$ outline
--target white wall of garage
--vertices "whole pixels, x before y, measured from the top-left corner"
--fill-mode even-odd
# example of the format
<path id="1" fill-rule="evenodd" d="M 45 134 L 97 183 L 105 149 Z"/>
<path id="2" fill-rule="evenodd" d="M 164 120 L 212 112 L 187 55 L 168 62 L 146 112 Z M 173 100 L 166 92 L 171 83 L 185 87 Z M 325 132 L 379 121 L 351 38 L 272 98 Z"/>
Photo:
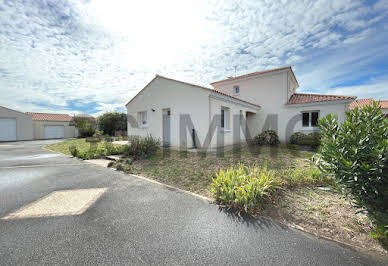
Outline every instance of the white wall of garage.
<path id="1" fill-rule="evenodd" d="M 16 140 L 31 140 L 33 139 L 33 135 L 32 118 L 31 116 L 21 112 L 4 107 L 0 106 L 0 119 L 14 119 L 16 122 Z M 10 123 L 4 122 L 3 125 L 7 123 L 9 127 L 13 123 Z M 3 134 L 8 134 L 11 132 L 5 132 L 4 130 Z M 1 137 L 2 132 L 0 132 L 0 142 L 1 140 L 2 142 Z M 2 141 L 6 141 L 8 140 L 4 140 Z"/>
<path id="2" fill-rule="evenodd" d="M 46 139 L 45 132 L 45 127 L 48 126 L 63 126 L 64 128 L 64 138 L 71 138 L 75 137 L 75 127 L 73 126 L 69 126 L 70 122 L 60 121 L 33 121 L 33 125 L 34 137 L 36 139 Z"/>

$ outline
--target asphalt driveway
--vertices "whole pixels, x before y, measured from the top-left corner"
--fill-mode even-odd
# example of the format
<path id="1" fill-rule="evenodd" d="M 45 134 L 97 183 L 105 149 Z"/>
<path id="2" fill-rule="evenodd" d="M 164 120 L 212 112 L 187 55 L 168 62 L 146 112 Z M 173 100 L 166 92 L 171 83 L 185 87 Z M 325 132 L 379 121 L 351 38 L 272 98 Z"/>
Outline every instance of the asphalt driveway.
<path id="1" fill-rule="evenodd" d="M 194 264 L 213 264 L 315 265 L 383 265 L 383 259 L 366 255 L 335 243 L 323 240 L 265 219 L 244 219 L 223 211 L 214 205 L 192 196 L 115 171 L 42 149 L 42 146 L 55 141 L 32 141 L 0 144 L 0 218 L 57 190 L 64 190 L 94 188 L 109 188 L 106 192 L 81 215 L 18 219 L 0 220 L 0 264 L 4 265 L 82 264 L 165 264 L 173 265 Z"/>

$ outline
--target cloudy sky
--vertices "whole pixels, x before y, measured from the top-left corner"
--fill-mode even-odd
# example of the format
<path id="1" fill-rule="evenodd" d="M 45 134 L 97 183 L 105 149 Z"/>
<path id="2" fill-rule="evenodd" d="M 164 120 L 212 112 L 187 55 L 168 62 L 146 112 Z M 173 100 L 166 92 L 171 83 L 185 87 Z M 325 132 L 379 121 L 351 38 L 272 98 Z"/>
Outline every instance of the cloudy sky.
<path id="1" fill-rule="evenodd" d="M 124 111 L 123 105 L 140 90 L 156 73 L 173 78 L 208 86 L 210 82 L 233 75 L 236 65 L 237 75 L 267 69 L 289 65 L 293 67 L 300 85 L 299 92 L 323 93 L 353 95 L 363 98 L 388 99 L 388 1 L 327 0 L 297 1 L 263 1 L 255 0 L 233 1 L 200 1 L 170 0 L 164 1 L 92 0 L 88 1 L 14 0 L 0 0 L 0 105 L 22 111 L 55 112 L 69 113 L 78 112 L 94 114 L 115 110 Z"/>

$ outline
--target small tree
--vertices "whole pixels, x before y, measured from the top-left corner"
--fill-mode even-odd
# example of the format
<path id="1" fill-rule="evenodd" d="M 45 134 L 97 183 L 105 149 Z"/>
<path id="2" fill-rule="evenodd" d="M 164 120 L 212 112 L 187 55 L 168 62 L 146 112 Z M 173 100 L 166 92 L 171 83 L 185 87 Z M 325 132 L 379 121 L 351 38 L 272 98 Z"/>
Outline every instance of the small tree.
<path id="1" fill-rule="evenodd" d="M 348 192 L 352 194 L 359 207 L 365 208 L 372 219 L 379 224 L 388 224 L 388 124 L 388 119 L 383 115 L 380 107 L 376 104 L 362 108 L 357 108 L 352 111 L 346 112 L 346 119 L 342 125 L 339 124 L 336 116 L 330 115 L 320 120 L 319 126 L 322 131 L 322 142 L 319 154 L 318 164 L 320 169 L 335 176 L 337 182 L 345 188 Z"/>
<path id="2" fill-rule="evenodd" d="M 125 113 L 114 112 L 110 112 L 102 115 L 98 118 L 98 122 L 99 128 L 105 134 L 107 134 L 111 136 L 114 136 L 115 132 L 118 131 L 126 131 L 127 129 L 127 117 Z"/>
<path id="3" fill-rule="evenodd" d="M 72 121 L 71 120 L 71 125 L 74 125 L 78 130 L 80 138 L 81 137 L 89 137 L 93 135 L 95 133 L 96 125 L 95 121 L 88 118 L 78 117 L 74 117 Z"/>

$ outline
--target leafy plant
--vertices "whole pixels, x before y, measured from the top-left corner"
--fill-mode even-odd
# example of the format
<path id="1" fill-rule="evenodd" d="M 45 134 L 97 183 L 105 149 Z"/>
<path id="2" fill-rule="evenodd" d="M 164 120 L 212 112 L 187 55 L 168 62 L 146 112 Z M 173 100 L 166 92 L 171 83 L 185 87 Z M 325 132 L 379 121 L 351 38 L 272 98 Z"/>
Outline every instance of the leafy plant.
<path id="1" fill-rule="evenodd" d="M 274 191 L 278 184 L 278 181 L 275 177 L 275 172 L 266 168 L 268 167 L 250 166 L 246 166 L 239 164 L 226 170 L 220 170 L 211 184 L 210 190 L 218 202 L 232 207 L 238 210 L 243 210 L 246 212 L 252 212 L 262 203 L 263 199 L 269 196 Z"/>
<path id="2" fill-rule="evenodd" d="M 129 146 L 126 147 L 124 151 L 124 155 L 131 157 L 135 159 L 139 159 L 146 158 L 156 153 L 160 148 L 160 140 L 156 139 L 151 136 L 148 136 L 143 138 L 141 137 L 132 138 Z"/>
<path id="3" fill-rule="evenodd" d="M 107 134 L 111 136 L 114 136 L 116 131 L 126 131 L 127 129 L 127 117 L 125 113 L 113 112 L 107 112 L 109 113 L 105 113 L 98 118 L 98 125 L 100 130 L 105 134 Z"/>
<path id="4" fill-rule="evenodd" d="M 289 142 L 292 144 L 298 144 L 300 140 L 305 139 L 307 135 L 301 132 L 297 132 L 293 133 L 290 137 Z"/>
<path id="5" fill-rule="evenodd" d="M 69 145 L 69 151 L 72 155 L 74 157 L 78 157 L 79 152 L 77 147 L 75 145 L 71 145 L 70 147 Z"/>
<path id="6" fill-rule="evenodd" d="M 321 141 L 321 134 L 318 132 L 313 132 L 307 135 L 301 132 L 295 132 L 295 133 L 291 135 L 289 142 L 292 144 L 301 145 L 307 145 L 312 147 L 315 148 L 319 146 Z"/>
<path id="7" fill-rule="evenodd" d="M 364 208 L 368 211 L 370 217 L 379 224 L 387 224 L 388 218 L 388 120 L 384 115 L 378 105 L 375 102 L 373 105 L 362 108 L 357 108 L 352 111 L 346 112 L 346 119 L 342 125 L 339 124 L 336 116 L 330 115 L 320 120 L 319 125 L 322 131 L 322 137 L 323 139 L 319 155 L 316 157 L 316 161 L 321 170 L 327 173 L 335 176 L 337 182 L 345 188 L 347 192 L 351 193 L 358 206 Z"/>
<path id="8" fill-rule="evenodd" d="M 79 137 L 89 137 L 93 135 L 95 133 L 96 125 L 95 121 L 87 118 L 74 117 L 71 122 L 70 124 L 75 126 L 78 130 L 79 134 Z"/>
<path id="9" fill-rule="evenodd" d="M 383 246 L 388 247 L 388 224 L 378 224 L 374 230 L 370 232 L 372 238 L 379 240 L 383 245 Z"/>
<path id="10" fill-rule="evenodd" d="M 257 145 L 275 145 L 279 144 L 279 139 L 277 134 L 276 131 L 272 130 L 267 130 L 265 131 L 264 131 L 255 137 L 254 138 L 252 142 L 252 144 Z"/>

